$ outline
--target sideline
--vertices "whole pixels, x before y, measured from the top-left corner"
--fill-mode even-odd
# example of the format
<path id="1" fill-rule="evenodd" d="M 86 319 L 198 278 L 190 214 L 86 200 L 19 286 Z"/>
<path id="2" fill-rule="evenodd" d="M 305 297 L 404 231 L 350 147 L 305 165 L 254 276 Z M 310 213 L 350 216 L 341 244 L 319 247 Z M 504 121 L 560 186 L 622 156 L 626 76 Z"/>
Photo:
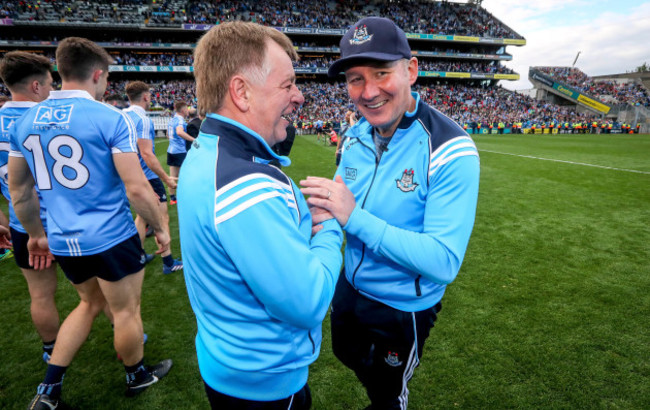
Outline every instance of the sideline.
<path id="1" fill-rule="evenodd" d="M 478 152 L 484 152 L 505 155 L 507 155 L 525 158 L 535 159 L 547 161 L 557 162 L 575 165 L 579 165 L 598 168 L 618 171 L 650 175 L 650 171 L 644 171 L 611 167 L 599 165 L 584 163 L 562 160 L 545 158 L 526 155 L 517 154 L 509 153 L 487 150 L 483 150 L 479 149 Z"/>

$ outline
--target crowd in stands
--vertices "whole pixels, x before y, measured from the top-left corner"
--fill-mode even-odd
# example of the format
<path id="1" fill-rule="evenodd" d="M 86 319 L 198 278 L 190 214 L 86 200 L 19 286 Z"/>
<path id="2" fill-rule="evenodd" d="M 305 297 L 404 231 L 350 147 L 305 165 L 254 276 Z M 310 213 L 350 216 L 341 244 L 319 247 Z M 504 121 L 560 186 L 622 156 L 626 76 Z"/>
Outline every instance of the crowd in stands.
<path id="1" fill-rule="evenodd" d="M 435 61 L 423 60 L 419 59 L 419 70 L 424 71 L 460 72 L 481 73 L 495 73 L 510 74 L 514 72 L 512 69 L 498 64 L 493 64 L 485 62 L 469 62 L 447 61 Z"/>
<path id="2" fill-rule="evenodd" d="M 598 116 L 578 113 L 571 108 L 536 100 L 530 97 L 509 91 L 499 87 L 474 87 L 456 84 L 421 86 L 416 84 L 414 90 L 418 92 L 423 100 L 461 124 L 475 122 L 502 122 L 510 124 L 519 123 L 537 123 L 590 122 Z M 348 97 L 345 83 L 304 82 L 298 84 L 305 98 L 305 102 L 294 118 L 309 122 L 320 120 L 332 122 L 341 121 L 348 109 L 355 109 Z M 195 84 L 190 80 L 151 83 L 154 104 L 170 110 L 175 100 L 180 99 L 196 105 Z M 111 82 L 107 94 L 123 94 L 126 82 Z"/>
<path id="3" fill-rule="evenodd" d="M 650 95 L 646 89 L 641 85 L 634 83 L 621 83 L 614 81 L 596 81 L 576 67 L 534 67 L 538 70 L 546 74 L 559 82 L 606 102 L 610 102 L 622 104 L 639 105 L 650 107 Z"/>
<path id="4" fill-rule="evenodd" d="M 196 88 L 194 80 L 178 80 L 174 81 L 152 81 L 146 82 L 151 86 L 152 100 L 153 107 L 160 107 L 168 111 L 173 110 L 174 101 L 181 100 L 187 102 L 189 105 L 196 106 L 197 101 L 196 96 Z M 119 94 L 126 98 L 124 90 L 128 81 L 110 81 L 106 91 L 106 95 Z"/>
<path id="5" fill-rule="evenodd" d="M 458 83 L 441 85 L 414 86 L 414 91 L 418 92 L 422 100 L 444 113 L 462 126 L 466 124 L 489 123 L 519 124 L 524 128 L 554 124 L 575 123 L 590 124 L 594 121 L 600 121 L 599 116 L 590 114 L 576 112 L 573 108 L 536 100 L 530 97 L 509 91 L 497 86 L 489 87 L 474 87 Z M 355 109 L 348 96 L 345 83 L 302 82 L 298 84 L 305 98 L 304 104 L 294 115 L 294 120 L 306 124 L 321 120 L 327 123 L 341 123 L 348 109 Z M 148 82 L 152 90 L 152 105 L 167 115 L 172 113 L 174 101 L 183 100 L 195 106 L 197 102 L 195 84 L 193 80 Z M 127 81 L 111 81 L 107 90 L 106 95 L 121 95 L 126 106 L 124 91 Z M 8 90 L 0 85 L 0 94 L 8 96 Z"/>
<path id="6" fill-rule="evenodd" d="M 89 23 L 134 24 L 143 24 L 148 13 L 148 2 L 144 0 L 77 1 L 73 0 L 3 0 L 0 4 L 0 18 L 10 18 L 17 21 L 39 21 Z"/>
<path id="7" fill-rule="evenodd" d="M 136 65 L 159 66 L 189 66 L 193 65 L 193 58 L 192 54 L 162 53 L 127 53 L 111 53 L 116 65 Z"/>
<path id="8" fill-rule="evenodd" d="M 111 51 L 111 55 L 114 59 L 116 65 L 155 66 L 189 66 L 193 65 L 193 57 L 191 53 L 161 52 L 131 52 Z M 483 62 L 439 61 L 432 61 L 419 58 L 419 70 L 426 71 L 460 72 L 479 73 L 502 73 L 506 74 L 513 73 L 514 71 L 502 65 L 493 63 Z M 328 68 L 336 59 L 333 55 L 328 57 L 303 57 L 298 61 L 293 63 L 295 68 Z M 53 50 L 43 54 L 50 59 L 53 64 L 55 63 L 55 55 Z"/>
<path id="9" fill-rule="evenodd" d="M 377 0 L 340 0 L 325 2 L 297 2 L 290 0 L 275 0 L 245 1 L 231 0 L 219 1 L 173 0 L 158 2 L 143 0 L 114 0 L 92 1 L 58 0 L 0 0 L 0 18 L 8 18 L 18 21 L 85 22 L 120 24 L 146 24 L 152 26 L 178 26 L 182 24 L 215 24 L 233 20 L 254 21 L 261 24 L 280 27 L 335 28 L 347 28 L 362 16 L 379 15 L 390 17 L 407 32 L 504 38 L 522 38 L 486 11 L 474 5 L 444 1 L 406 0 L 395 0 L 388 2 Z"/>
<path id="10" fill-rule="evenodd" d="M 592 114 L 578 113 L 572 108 L 534 99 L 525 95 L 509 91 L 499 87 L 474 87 L 448 84 L 435 86 L 415 86 L 415 90 L 419 93 L 422 99 L 460 124 L 476 122 L 502 122 L 508 124 L 522 123 L 524 127 L 528 125 L 538 123 L 590 122 L 599 117 Z"/>
<path id="11" fill-rule="evenodd" d="M 397 0 L 389 2 L 378 2 L 377 7 L 378 14 L 392 19 L 407 32 L 461 35 L 500 38 L 517 38 L 518 36 L 485 10 L 471 5 L 461 5 L 457 3 L 420 1 Z"/>

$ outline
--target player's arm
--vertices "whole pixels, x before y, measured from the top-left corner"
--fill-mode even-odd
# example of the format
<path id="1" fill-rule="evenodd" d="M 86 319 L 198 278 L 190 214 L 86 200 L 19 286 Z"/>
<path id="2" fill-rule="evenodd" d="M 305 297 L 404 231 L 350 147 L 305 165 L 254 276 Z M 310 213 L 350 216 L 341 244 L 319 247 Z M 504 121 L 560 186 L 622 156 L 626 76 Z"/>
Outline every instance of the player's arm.
<path id="1" fill-rule="evenodd" d="M 137 214 L 143 218 L 154 230 L 158 243 L 159 248 L 157 253 L 161 253 L 169 249 L 170 243 L 170 238 L 163 222 L 163 218 L 160 212 L 157 198 L 151 186 L 145 177 L 139 162 L 137 154 L 133 152 L 113 153 L 113 161 L 117 171 L 125 186 L 128 199 Z"/>
<path id="2" fill-rule="evenodd" d="M 10 194 L 16 215 L 28 234 L 32 237 L 45 237 L 45 231 L 40 218 L 40 206 L 38 197 L 35 188 L 35 183 L 26 160 L 21 157 L 9 156 L 8 170 Z"/>
<path id="3" fill-rule="evenodd" d="M 10 155 L 8 164 L 9 186 L 10 194 L 16 215 L 30 237 L 28 241 L 29 259 L 30 265 L 37 270 L 48 268 L 54 259 L 50 252 L 45 231 L 40 218 L 40 204 L 35 188 L 35 182 L 26 160 L 22 157 Z"/>
<path id="4" fill-rule="evenodd" d="M 153 152 L 152 145 L 152 141 L 148 139 L 138 138 L 137 143 L 140 154 L 148 167 L 168 186 L 172 188 L 176 188 L 177 182 L 166 173 L 155 154 Z"/>
<path id="5" fill-rule="evenodd" d="M 182 125 L 178 125 L 175 129 L 177 135 L 186 140 L 192 142 L 194 141 L 194 138 L 190 135 L 184 130 Z"/>

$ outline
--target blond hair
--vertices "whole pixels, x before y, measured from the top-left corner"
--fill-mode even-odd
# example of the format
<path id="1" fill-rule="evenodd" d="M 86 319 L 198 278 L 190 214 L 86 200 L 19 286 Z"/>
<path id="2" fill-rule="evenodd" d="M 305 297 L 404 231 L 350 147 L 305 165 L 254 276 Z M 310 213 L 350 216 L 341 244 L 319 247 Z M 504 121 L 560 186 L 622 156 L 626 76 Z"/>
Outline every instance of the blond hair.
<path id="1" fill-rule="evenodd" d="M 252 81 L 259 83 L 264 81 L 271 68 L 266 65 L 266 44 L 268 40 L 274 41 L 285 51 L 292 61 L 296 61 L 298 57 L 296 50 L 288 37 L 276 29 L 252 23 L 236 22 L 228 22 L 214 27 L 205 34 L 200 39 L 194 52 L 194 71 L 197 87 L 197 95 L 199 112 L 203 114 L 207 112 L 217 112 L 223 105 L 228 89 L 230 79 L 237 74 L 242 74 L 246 76 Z"/>

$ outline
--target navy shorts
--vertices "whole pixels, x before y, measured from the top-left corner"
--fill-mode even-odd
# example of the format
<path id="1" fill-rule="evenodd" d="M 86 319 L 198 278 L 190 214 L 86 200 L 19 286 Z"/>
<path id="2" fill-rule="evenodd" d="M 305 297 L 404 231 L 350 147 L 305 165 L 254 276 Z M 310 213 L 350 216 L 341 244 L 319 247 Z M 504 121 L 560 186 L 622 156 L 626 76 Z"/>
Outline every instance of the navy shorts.
<path id="1" fill-rule="evenodd" d="M 187 154 L 185 153 L 181 153 L 175 154 L 167 153 L 167 164 L 168 166 L 172 166 L 181 167 L 182 164 Z"/>
<path id="2" fill-rule="evenodd" d="M 30 236 L 26 233 L 20 232 L 10 227 L 11 239 L 12 240 L 14 257 L 17 265 L 23 269 L 33 269 L 33 267 L 29 265 L 29 253 L 27 249 L 27 243 Z"/>
<path id="3" fill-rule="evenodd" d="M 167 197 L 165 188 L 160 178 L 156 178 L 149 180 L 149 182 L 157 196 L 158 196 L 160 202 L 162 203 L 166 203 L 167 201 Z"/>
<path id="4" fill-rule="evenodd" d="M 94 277 L 97 277 L 110 282 L 115 282 L 120 280 L 129 275 L 137 273 L 144 268 L 146 256 L 141 244 L 138 233 L 130 238 L 120 243 L 109 249 L 97 254 L 84 256 L 65 256 L 55 255 L 55 258 L 61 267 L 67 278 L 74 284 L 80 284 Z"/>

